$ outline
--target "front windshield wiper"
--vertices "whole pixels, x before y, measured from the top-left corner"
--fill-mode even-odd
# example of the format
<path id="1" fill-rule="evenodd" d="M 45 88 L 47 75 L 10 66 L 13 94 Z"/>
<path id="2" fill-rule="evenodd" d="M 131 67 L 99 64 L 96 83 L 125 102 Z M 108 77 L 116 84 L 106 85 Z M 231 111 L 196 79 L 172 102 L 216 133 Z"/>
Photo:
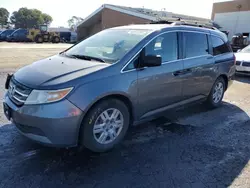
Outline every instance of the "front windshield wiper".
<path id="1" fill-rule="evenodd" d="M 67 53 L 68 56 L 73 57 L 80 59 L 87 60 L 93 60 L 101 62 L 106 63 L 105 60 L 101 59 L 101 58 L 84 55 L 72 54 L 68 55 Z"/>

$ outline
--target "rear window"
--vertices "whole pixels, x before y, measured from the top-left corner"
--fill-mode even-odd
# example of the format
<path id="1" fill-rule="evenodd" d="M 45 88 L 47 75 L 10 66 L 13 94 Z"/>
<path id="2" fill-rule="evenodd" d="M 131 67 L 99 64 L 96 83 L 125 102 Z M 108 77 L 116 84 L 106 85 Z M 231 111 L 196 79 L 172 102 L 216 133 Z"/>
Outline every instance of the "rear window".
<path id="1" fill-rule="evenodd" d="M 184 34 L 185 48 L 186 54 L 186 58 L 195 57 L 204 55 L 208 55 L 209 53 L 208 43 L 207 36 L 206 34 L 189 32 L 185 32 Z"/>
<path id="2" fill-rule="evenodd" d="M 229 44 L 225 43 L 223 40 L 218 37 L 214 36 L 211 36 L 212 42 L 213 54 L 214 56 L 227 53 L 230 52 L 231 52 L 231 50 L 229 46 Z"/>

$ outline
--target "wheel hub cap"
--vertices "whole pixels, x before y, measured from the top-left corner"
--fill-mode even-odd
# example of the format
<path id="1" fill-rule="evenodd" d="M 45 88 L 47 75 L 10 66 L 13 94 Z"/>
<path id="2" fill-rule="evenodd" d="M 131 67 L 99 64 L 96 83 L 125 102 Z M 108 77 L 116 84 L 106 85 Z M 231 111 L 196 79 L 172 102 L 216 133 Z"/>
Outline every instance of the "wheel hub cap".
<path id="1" fill-rule="evenodd" d="M 213 95 L 213 99 L 214 103 L 218 103 L 222 98 L 224 90 L 224 87 L 222 82 L 218 82 L 215 87 L 214 90 Z"/>
<path id="2" fill-rule="evenodd" d="M 93 132 L 94 137 L 97 142 L 101 144 L 107 144 L 113 142 L 117 137 L 120 133 L 123 127 L 124 119 L 122 114 L 119 110 L 114 108 L 110 108 L 102 112 L 97 118 L 94 125 Z"/>

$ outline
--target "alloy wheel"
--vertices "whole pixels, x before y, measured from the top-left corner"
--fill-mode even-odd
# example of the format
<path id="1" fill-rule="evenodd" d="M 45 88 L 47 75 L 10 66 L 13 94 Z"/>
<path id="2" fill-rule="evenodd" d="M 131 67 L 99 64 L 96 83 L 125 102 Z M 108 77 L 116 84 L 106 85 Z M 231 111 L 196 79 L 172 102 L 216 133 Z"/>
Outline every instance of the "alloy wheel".
<path id="1" fill-rule="evenodd" d="M 213 99 L 214 103 L 216 103 L 220 102 L 221 98 L 222 100 L 224 90 L 224 86 L 222 82 L 217 82 L 214 89 L 213 94 Z"/>
<path id="2" fill-rule="evenodd" d="M 121 132 L 123 128 L 124 120 L 122 113 L 117 109 L 115 108 L 111 108 L 102 112 L 97 118 L 94 125 L 93 130 L 94 137 L 97 142 L 101 144 L 108 144 L 114 141 L 118 136 Z"/>

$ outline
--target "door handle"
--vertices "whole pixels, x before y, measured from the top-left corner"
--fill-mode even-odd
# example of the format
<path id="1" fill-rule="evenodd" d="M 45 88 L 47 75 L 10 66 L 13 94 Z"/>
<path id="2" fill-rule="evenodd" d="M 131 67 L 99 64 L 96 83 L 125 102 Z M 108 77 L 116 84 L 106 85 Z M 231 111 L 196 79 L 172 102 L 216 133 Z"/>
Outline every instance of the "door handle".
<path id="1" fill-rule="evenodd" d="M 175 76 L 184 75 L 193 71 L 190 69 L 186 69 L 182 70 L 173 72 L 174 77 Z"/>

